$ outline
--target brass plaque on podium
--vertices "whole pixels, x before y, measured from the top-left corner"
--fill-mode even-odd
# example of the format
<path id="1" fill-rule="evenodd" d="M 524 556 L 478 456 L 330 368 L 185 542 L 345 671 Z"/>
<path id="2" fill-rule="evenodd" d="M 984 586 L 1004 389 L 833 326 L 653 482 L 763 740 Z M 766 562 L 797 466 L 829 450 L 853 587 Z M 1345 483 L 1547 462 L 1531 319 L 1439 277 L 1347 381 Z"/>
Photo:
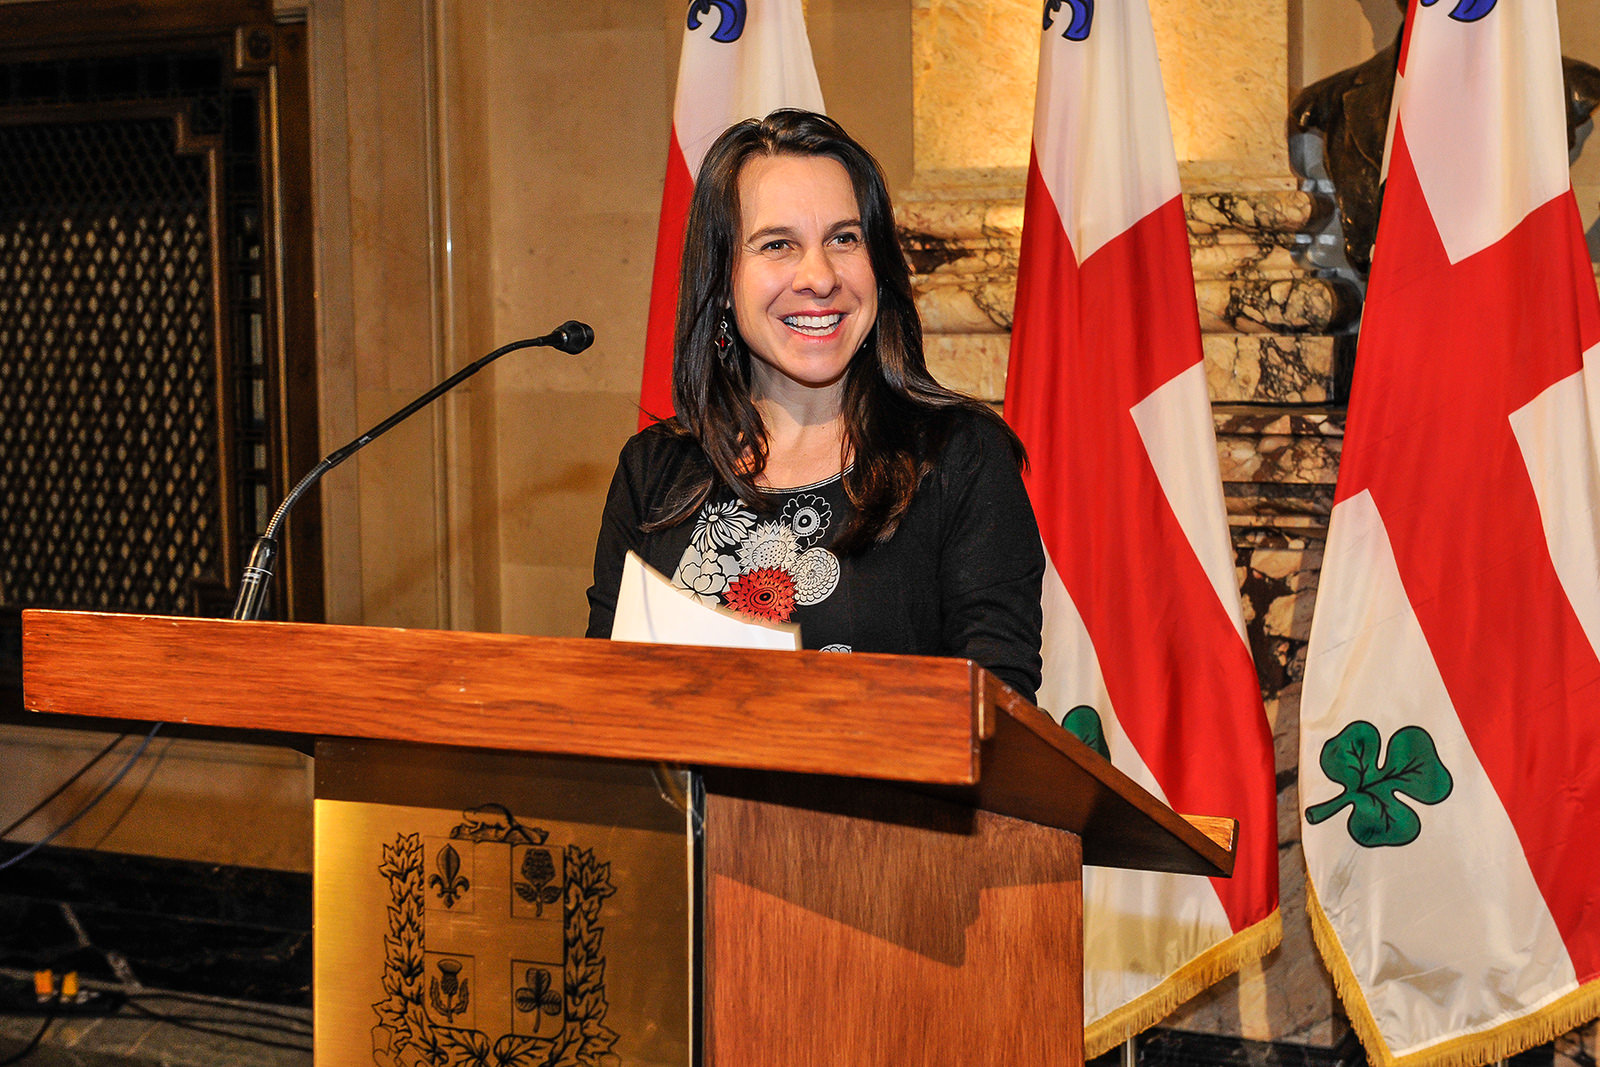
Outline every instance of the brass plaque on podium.
<path id="1" fill-rule="evenodd" d="M 574 1067 L 584 1065 L 687 1067 L 692 1058 L 694 847 L 687 772 L 612 761 L 541 758 L 418 746 L 322 741 L 316 749 L 315 856 L 315 1059 L 318 1067 L 376 1064 L 382 1067 Z"/>

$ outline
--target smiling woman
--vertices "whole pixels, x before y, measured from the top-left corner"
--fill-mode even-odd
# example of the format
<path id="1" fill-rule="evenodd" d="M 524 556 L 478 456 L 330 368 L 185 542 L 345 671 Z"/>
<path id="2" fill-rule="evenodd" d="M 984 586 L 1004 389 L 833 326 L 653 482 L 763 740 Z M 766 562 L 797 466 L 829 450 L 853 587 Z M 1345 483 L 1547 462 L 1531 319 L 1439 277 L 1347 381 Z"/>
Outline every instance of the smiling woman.
<path id="1" fill-rule="evenodd" d="M 806 648 L 960 656 L 974 659 L 1031 699 L 1039 681 L 1042 548 L 1020 474 L 1022 446 L 993 410 L 934 382 L 924 363 L 921 329 L 884 179 L 876 161 L 829 118 L 787 109 L 731 127 L 710 147 L 697 178 L 684 244 L 673 370 L 675 417 L 648 427 L 625 445 L 602 520 L 590 599 L 590 636 L 609 637 L 624 556 L 631 549 L 700 599 L 760 618 L 799 623 Z"/>
<path id="2" fill-rule="evenodd" d="M 877 315 L 876 281 L 863 236 L 850 177 L 844 166 L 830 157 L 781 155 L 754 158 L 742 169 L 739 186 L 743 238 L 733 266 L 733 311 L 738 330 L 755 359 L 751 366 L 751 393 L 769 434 L 767 481 L 777 476 L 771 469 L 774 420 L 812 425 L 837 423 L 845 372 L 873 326 Z"/>

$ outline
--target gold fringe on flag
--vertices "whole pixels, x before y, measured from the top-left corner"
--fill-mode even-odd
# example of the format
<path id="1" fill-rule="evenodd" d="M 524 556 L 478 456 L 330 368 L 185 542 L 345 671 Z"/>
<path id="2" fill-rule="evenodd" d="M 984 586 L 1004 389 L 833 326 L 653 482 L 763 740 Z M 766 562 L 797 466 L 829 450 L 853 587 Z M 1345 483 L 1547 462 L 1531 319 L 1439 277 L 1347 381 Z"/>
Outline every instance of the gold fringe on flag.
<path id="1" fill-rule="evenodd" d="M 1276 948 L 1282 939 L 1282 925 L 1280 913 L 1276 908 L 1269 916 L 1233 935 L 1187 962 L 1146 993 L 1085 1025 L 1084 1052 L 1086 1059 L 1103 1054 L 1164 1019 L 1179 1006 L 1205 989 Z"/>
<path id="2" fill-rule="evenodd" d="M 1372 1067 L 1476 1067 L 1511 1056 L 1549 1041 L 1600 1016 L 1600 981 L 1592 981 L 1525 1016 L 1482 1031 L 1448 1039 L 1400 1057 L 1394 1055 L 1383 1038 L 1353 970 L 1309 879 L 1306 884 L 1307 906 L 1315 942 L 1329 970 L 1352 1027 L 1365 1050 Z"/>

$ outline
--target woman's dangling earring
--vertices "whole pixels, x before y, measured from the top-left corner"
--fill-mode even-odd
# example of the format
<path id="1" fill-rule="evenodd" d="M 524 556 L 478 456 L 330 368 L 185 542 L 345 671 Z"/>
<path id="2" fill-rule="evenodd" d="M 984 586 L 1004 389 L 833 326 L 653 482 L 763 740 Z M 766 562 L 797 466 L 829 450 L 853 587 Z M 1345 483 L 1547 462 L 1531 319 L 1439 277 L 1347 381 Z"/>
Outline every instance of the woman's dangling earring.
<path id="1" fill-rule="evenodd" d="M 720 362 L 730 369 L 734 367 L 736 356 L 733 331 L 728 314 L 725 310 L 719 316 L 714 342 L 717 352 L 717 356 Z"/>

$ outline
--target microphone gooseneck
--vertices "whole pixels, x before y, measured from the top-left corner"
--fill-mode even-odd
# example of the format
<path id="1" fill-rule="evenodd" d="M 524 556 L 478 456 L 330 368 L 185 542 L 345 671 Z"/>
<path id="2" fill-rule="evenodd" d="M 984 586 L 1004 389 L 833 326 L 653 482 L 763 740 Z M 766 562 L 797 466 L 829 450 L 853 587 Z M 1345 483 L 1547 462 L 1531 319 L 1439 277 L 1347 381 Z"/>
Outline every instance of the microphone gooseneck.
<path id="1" fill-rule="evenodd" d="M 551 347 L 568 354 L 577 354 L 590 347 L 594 339 L 593 329 L 585 323 L 569 320 L 545 336 L 511 342 L 498 348 L 456 372 L 374 427 L 325 457 L 287 494 L 256 541 L 242 575 L 240 589 L 231 617 L 235 620 L 256 620 L 263 611 L 277 553 L 277 534 L 289 509 L 322 476 L 393 427 L 502 356 L 520 349 L 535 347 Z"/>

